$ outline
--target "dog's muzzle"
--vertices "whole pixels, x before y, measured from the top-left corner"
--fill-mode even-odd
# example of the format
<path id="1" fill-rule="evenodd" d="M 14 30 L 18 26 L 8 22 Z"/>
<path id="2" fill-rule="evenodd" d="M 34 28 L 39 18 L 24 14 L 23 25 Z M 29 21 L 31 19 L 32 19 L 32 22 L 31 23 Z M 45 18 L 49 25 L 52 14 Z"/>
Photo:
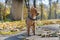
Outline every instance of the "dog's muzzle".
<path id="1" fill-rule="evenodd" d="M 32 18 L 35 19 L 36 19 L 36 15 L 35 17 Z"/>

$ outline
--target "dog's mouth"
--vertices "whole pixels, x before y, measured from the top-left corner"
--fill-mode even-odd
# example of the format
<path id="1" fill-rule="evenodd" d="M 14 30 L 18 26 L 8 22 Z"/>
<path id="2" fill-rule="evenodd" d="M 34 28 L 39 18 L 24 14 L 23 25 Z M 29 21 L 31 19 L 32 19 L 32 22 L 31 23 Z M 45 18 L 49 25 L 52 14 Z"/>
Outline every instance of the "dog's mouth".
<path id="1" fill-rule="evenodd" d="M 35 19 L 36 19 L 39 14 L 38 12 L 37 15 L 32 18 Z"/>
<path id="2" fill-rule="evenodd" d="M 33 19 L 36 19 L 36 16 L 34 16 Z"/>

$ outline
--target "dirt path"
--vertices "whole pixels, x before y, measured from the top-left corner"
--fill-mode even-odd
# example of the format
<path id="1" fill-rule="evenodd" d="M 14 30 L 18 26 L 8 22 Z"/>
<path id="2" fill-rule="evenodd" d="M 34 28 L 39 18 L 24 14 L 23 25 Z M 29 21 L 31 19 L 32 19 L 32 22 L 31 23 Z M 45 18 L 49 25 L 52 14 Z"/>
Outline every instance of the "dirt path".
<path id="1" fill-rule="evenodd" d="M 22 38 L 25 38 L 30 40 L 59 40 L 59 37 L 44 37 L 44 38 L 41 38 L 41 36 L 37 36 L 36 34 L 35 36 L 32 35 L 32 36 L 29 36 L 28 38 L 26 31 L 24 31 L 15 35 L 11 35 L 11 36 L 8 35 L 8 36 L 0 36 L 0 40 L 22 40 Z M 38 29 L 36 29 L 36 32 L 38 34 L 40 33 L 39 30 L 41 30 L 39 28 Z M 39 29 L 39 30 L 38 29 Z M 37 31 L 38 30 L 38 31 Z M 32 33 L 31 34 L 32 34 Z"/>

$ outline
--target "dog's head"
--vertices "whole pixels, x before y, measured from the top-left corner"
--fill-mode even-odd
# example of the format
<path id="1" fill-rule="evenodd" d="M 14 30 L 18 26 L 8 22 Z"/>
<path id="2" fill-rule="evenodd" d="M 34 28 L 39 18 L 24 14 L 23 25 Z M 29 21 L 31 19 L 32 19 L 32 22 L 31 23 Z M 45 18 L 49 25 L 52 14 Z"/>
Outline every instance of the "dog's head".
<path id="1" fill-rule="evenodd" d="M 37 13 L 37 9 L 33 7 L 32 7 L 30 11 L 33 19 L 37 19 L 36 18 L 37 15 L 38 17 L 39 13 Z"/>

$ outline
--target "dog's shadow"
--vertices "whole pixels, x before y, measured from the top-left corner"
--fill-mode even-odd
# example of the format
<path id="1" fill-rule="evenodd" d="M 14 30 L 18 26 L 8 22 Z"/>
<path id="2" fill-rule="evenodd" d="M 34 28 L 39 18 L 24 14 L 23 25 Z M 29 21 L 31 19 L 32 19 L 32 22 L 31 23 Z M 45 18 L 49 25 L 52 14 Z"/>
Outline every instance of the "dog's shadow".
<path id="1" fill-rule="evenodd" d="M 28 37 L 26 32 L 24 32 L 24 33 L 12 36 L 9 37 L 3 40 L 23 40 L 20 38 L 24 37 L 22 38 L 27 38 Z"/>

